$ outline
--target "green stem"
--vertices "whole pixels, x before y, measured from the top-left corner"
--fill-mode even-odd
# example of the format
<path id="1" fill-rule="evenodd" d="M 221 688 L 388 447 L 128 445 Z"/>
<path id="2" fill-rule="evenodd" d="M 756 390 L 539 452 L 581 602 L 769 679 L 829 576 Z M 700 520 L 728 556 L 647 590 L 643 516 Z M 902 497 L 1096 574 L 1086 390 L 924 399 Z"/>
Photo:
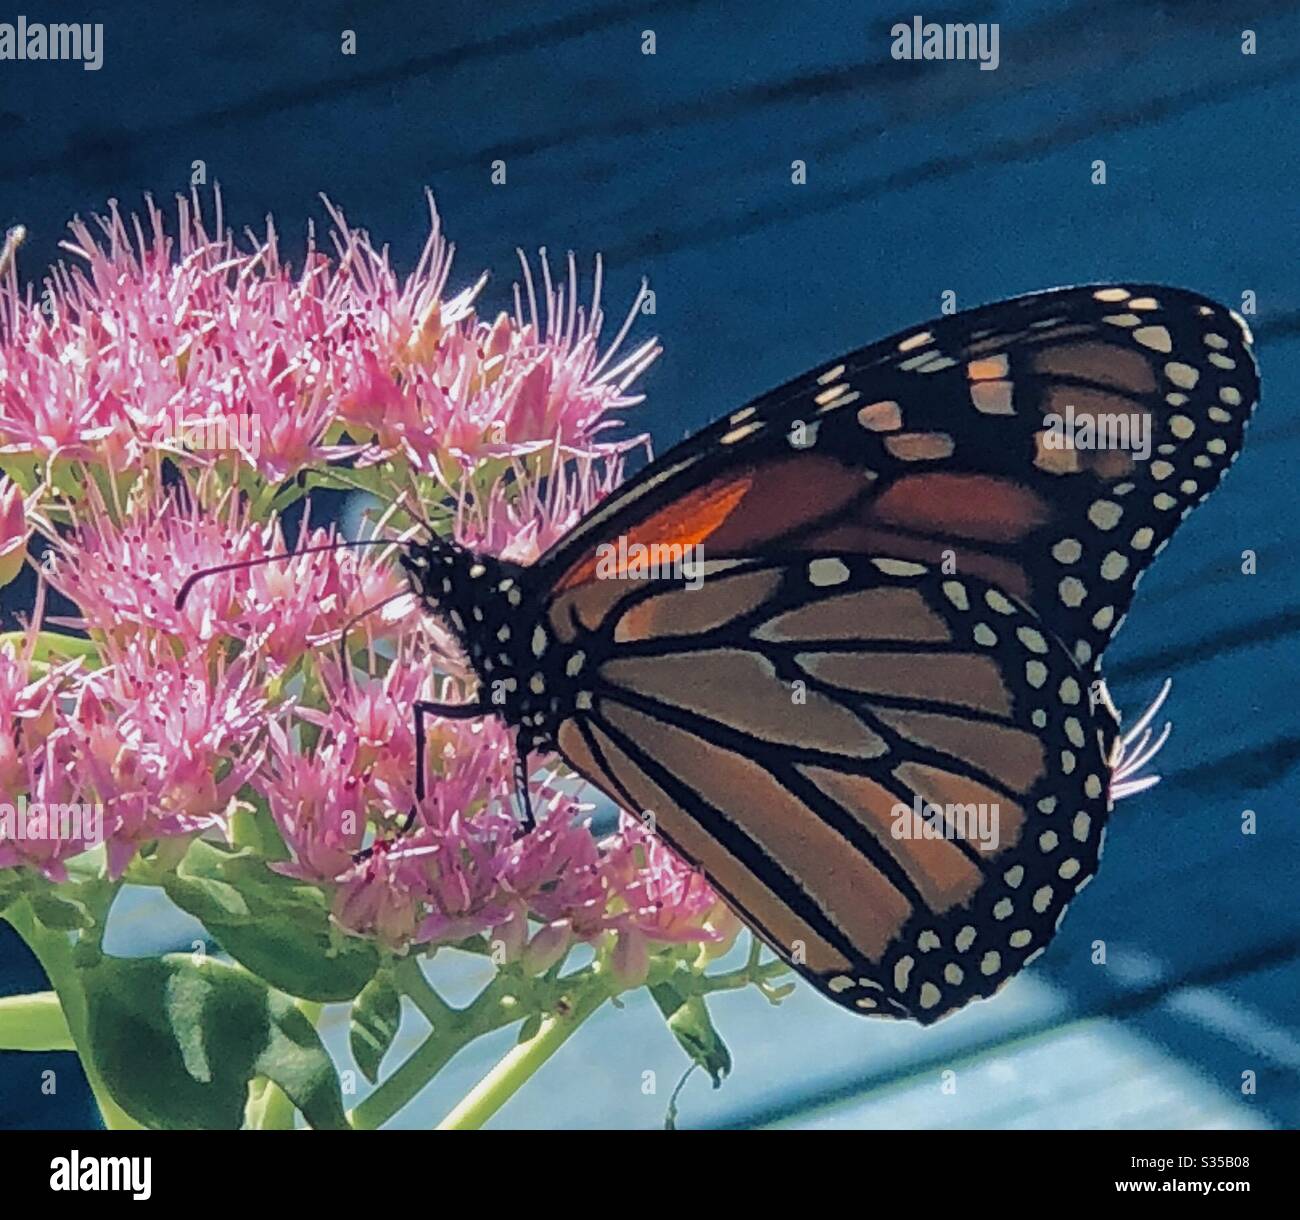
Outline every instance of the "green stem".
<path id="1" fill-rule="evenodd" d="M 619 987 L 599 963 L 563 979 L 529 979 L 499 973 L 467 1007 L 458 1010 L 446 1004 L 429 983 L 415 957 L 395 963 L 395 978 L 404 995 L 411 999 L 433 1027 L 424 1041 L 386 1080 L 352 1110 L 348 1118 L 355 1129 L 378 1129 L 405 1107 L 453 1057 L 471 1041 L 540 1011 L 547 1013 L 534 1036 L 511 1050 L 443 1120 L 439 1129 L 476 1129 L 493 1116 Z M 770 979 L 791 969 L 778 959 L 758 966 L 756 952 L 744 966 L 717 976 L 694 975 L 692 992 L 700 994 L 766 984 Z M 663 962 L 664 975 L 682 983 L 675 963 Z"/>
<path id="2" fill-rule="evenodd" d="M 403 994 L 407 996 L 436 1031 L 454 1024 L 458 1015 L 455 1009 L 446 1003 L 429 982 L 423 971 L 418 957 L 410 955 L 397 961 L 394 970 L 396 980 Z"/>
<path id="3" fill-rule="evenodd" d="M 514 1047 L 457 1105 L 438 1126 L 440 1130 L 478 1129 L 500 1109 L 560 1048 L 577 1029 L 613 994 L 614 984 L 607 976 L 593 972 L 588 984 L 570 997 L 565 1011 L 545 1017 L 535 1035 L 527 1041 Z"/>
<path id="4" fill-rule="evenodd" d="M 543 990 L 542 980 L 529 980 L 502 974 L 497 974 L 467 1007 L 457 1010 L 447 1005 L 430 986 L 414 958 L 409 964 L 399 964 L 396 973 L 398 983 L 434 1028 L 415 1052 L 348 1115 L 355 1129 L 377 1129 L 410 1102 L 429 1081 L 465 1046 L 483 1035 L 512 1024 L 532 1012 L 551 1007 L 573 980 L 557 986 L 554 995 Z"/>
<path id="5" fill-rule="evenodd" d="M 416 1096 L 419 1092 L 466 1043 L 468 1038 L 448 1036 L 446 1030 L 434 1030 L 411 1056 L 376 1089 L 350 1112 L 349 1119 L 354 1129 L 363 1130 L 378 1129 Z"/>
<path id="6" fill-rule="evenodd" d="M 791 972 L 793 968 L 780 959 L 774 959 L 760 966 L 756 961 L 749 962 L 744 966 L 722 974 L 700 976 L 694 992 L 702 996 L 721 991 L 738 990 L 754 984 L 766 992 L 766 987 L 771 979 Z"/>
<path id="7" fill-rule="evenodd" d="M 24 940 L 38 960 L 59 998 L 73 1042 L 106 1127 L 111 1130 L 143 1128 L 116 1103 L 94 1064 L 87 1027 L 86 999 L 73 958 L 74 947 L 67 933 L 46 929 L 36 921 L 26 901 L 19 901 L 6 911 L 4 917 Z M 102 923 L 104 912 L 100 911 L 98 922 Z"/>
<path id="8" fill-rule="evenodd" d="M 75 1045 L 57 995 L 51 991 L 0 998 L 0 1049 L 35 1052 L 75 1050 Z"/>
<path id="9" fill-rule="evenodd" d="M 429 983 L 416 956 L 410 956 L 397 961 L 394 966 L 394 980 L 403 994 L 412 1001 L 432 1027 L 430 1034 L 409 1058 L 350 1113 L 350 1120 L 355 1129 L 375 1129 L 383 1125 L 414 1097 L 471 1038 L 477 1035 L 473 1014 L 480 1004 L 487 1008 L 485 998 L 492 989 L 491 984 L 467 1010 L 459 1011 L 446 1004 Z"/>
<path id="10" fill-rule="evenodd" d="M 413 1002 L 432 1027 L 424 1042 L 381 1084 L 352 1110 L 348 1118 L 355 1129 L 377 1129 L 394 1116 L 470 1041 L 484 1033 L 518 1019 L 518 1011 L 504 1002 L 502 976 L 495 977 L 466 1009 L 457 1010 L 447 1004 L 428 982 L 418 958 L 412 956 L 398 961 L 394 968 L 394 978 L 403 994 Z"/>

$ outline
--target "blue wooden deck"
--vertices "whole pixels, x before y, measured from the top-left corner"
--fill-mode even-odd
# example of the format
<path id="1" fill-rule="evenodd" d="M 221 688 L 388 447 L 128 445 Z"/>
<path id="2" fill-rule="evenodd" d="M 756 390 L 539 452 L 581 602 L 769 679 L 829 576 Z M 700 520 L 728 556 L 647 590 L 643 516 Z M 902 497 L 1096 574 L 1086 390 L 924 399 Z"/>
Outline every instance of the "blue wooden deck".
<path id="1" fill-rule="evenodd" d="M 721 1091 L 693 1078 L 682 1095 L 681 1125 L 845 1127 L 1294 1127 L 1300 1124 L 1300 716 L 1295 695 L 1299 598 L 1295 469 L 1300 465 L 1300 230 L 1294 192 L 1300 176 L 1300 32 L 1290 3 L 1133 5 L 1115 0 L 949 5 L 925 17 L 1001 22 L 1000 67 L 890 61 L 889 25 L 901 15 L 880 4 L 566 0 L 552 5 L 389 2 L 362 16 L 349 5 L 227 3 L 160 20 L 153 6 L 131 1 L 84 8 L 107 28 L 103 71 L 6 64 L 0 78 L 0 223 L 29 226 L 28 272 L 49 258 L 69 214 L 185 188 L 195 157 L 223 184 L 228 216 L 243 224 L 273 210 L 291 240 L 322 189 L 409 263 L 424 233 L 423 186 L 431 185 L 459 251 L 460 281 L 491 265 L 496 301 L 507 304 L 514 245 L 606 254 L 610 309 L 648 275 L 665 349 L 637 418 L 660 446 L 816 361 L 935 314 L 945 289 L 963 306 L 1065 282 L 1127 278 L 1186 285 L 1234 303 L 1254 291 L 1264 398 L 1241 462 L 1147 576 L 1107 665 L 1117 704 L 1132 715 L 1171 676 L 1174 735 L 1159 760 L 1165 782 L 1117 811 L 1101 875 L 1079 900 L 1052 950 L 1000 995 L 928 1030 L 857 1020 L 802 989 L 775 1012 L 756 994 L 721 997 L 714 1008 L 736 1066 Z M 598 1015 L 495 1120 L 497 1126 L 659 1125 L 682 1057 L 646 998 Z M 479 1076 L 509 1036 L 456 1062 L 403 1119 L 421 1126 Z M 116 934 L 138 949 L 186 939 L 164 911 L 127 911 Z M 0 1056 L 0 1126 L 23 1121 L 30 1061 Z M 342 28 L 357 30 L 358 55 L 338 54 Z M 507 185 L 488 183 L 495 157 L 507 161 Z M 1258 834 L 1240 834 L 1242 810 L 1257 811 Z M 1256 31 L 1258 54 L 1241 54 L 1242 27 Z M 792 160 L 807 162 L 807 185 L 791 184 Z M 1096 158 L 1107 162 L 1107 185 L 1089 184 Z M 641 55 L 642 30 L 656 32 L 657 55 Z M 1258 553 L 1258 574 L 1241 574 L 1244 549 Z M 1095 940 L 1107 942 L 1107 966 L 1090 964 Z M 658 1093 L 642 1094 L 644 1071 L 657 1073 Z M 1257 1073 L 1257 1094 L 1241 1094 L 1245 1071 Z"/>

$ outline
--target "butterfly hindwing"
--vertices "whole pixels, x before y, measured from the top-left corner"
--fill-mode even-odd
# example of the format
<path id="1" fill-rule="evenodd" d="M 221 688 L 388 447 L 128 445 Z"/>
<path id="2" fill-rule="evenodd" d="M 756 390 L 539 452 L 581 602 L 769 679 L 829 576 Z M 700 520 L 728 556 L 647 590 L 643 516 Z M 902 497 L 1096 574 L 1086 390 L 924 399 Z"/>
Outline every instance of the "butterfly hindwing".
<path id="1" fill-rule="evenodd" d="M 834 550 L 915 560 L 986 580 L 1027 602 L 1083 664 L 1095 664 L 1126 611 L 1139 576 L 1190 509 L 1210 492 L 1237 454 L 1259 390 L 1248 329 L 1232 311 L 1192 293 L 1164 287 L 1089 286 L 1035 294 L 936 320 L 834 360 L 745 406 L 659 458 L 621 489 L 540 562 L 557 591 L 589 580 L 600 544 L 616 539 L 701 548 L 712 557 Z"/>
<path id="2" fill-rule="evenodd" d="M 834 554 L 707 565 L 696 590 L 668 582 L 603 581 L 559 595 L 551 609 L 551 627 L 587 658 L 584 709 L 559 727 L 558 743 L 569 764 L 626 808 L 653 813 L 657 830 L 711 881 L 771 946 L 835 1001 L 863 1013 L 931 1021 L 995 989 L 1047 944 L 1074 893 L 1097 869 L 1117 725 L 1107 703 L 1091 700 L 1085 673 L 1028 607 L 978 578 L 953 578 L 921 564 Z"/>

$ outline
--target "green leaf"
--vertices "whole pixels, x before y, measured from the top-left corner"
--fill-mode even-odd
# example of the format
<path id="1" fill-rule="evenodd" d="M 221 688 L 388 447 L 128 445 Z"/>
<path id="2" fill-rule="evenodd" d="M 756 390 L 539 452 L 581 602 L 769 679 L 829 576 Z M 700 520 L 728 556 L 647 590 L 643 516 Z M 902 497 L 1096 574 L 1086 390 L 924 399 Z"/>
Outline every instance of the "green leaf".
<path id="1" fill-rule="evenodd" d="M 136 959 L 106 958 L 82 975 L 86 994 L 89 1054 L 115 1101 L 135 1120 L 152 1128 L 197 1130 L 236 1129 L 242 1124 L 250 1079 L 262 1075 L 278 1085 L 313 1128 L 346 1129 L 338 1076 L 312 1025 L 290 998 L 234 967 L 214 960 L 174 954 L 158 958 Z"/>
<path id="2" fill-rule="evenodd" d="M 717 1089 L 732 1067 L 731 1055 L 711 1019 L 704 998 L 700 996 L 684 996 L 673 983 L 668 982 L 650 987 L 651 994 L 666 1019 L 668 1027 L 691 1059 L 708 1073 Z"/>
<path id="3" fill-rule="evenodd" d="M 259 794 L 250 792 L 245 800 L 239 800 L 230 815 L 230 842 L 236 846 L 249 848 L 268 862 L 289 860 L 291 856 L 270 813 L 265 798 Z"/>
<path id="4" fill-rule="evenodd" d="M 517 1037 L 517 1043 L 521 1045 L 529 1041 L 537 1035 L 541 1028 L 543 1013 L 537 1012 L 527 1017 L 522 1024 Z"/>
<path id="5" fill-rule="evenodd" d="M 76 1048 L 57 994 L 52 991 L 22 995 L 0 996 L 0 1049 L 11 1051 L 43 1052 L 52 1051 L 72 1051 Z"/>
<path id="6" fill-rule="evenodd" d="M 200 920 L 226 953 L 277 989 L 300 998 L 322 1002 L 353 1000 L 374 975 L 381 959 L 372 943 L 344 934 L 331 923 L 327 898 L 319 888 L 271 871 L 262 859 L 247 849 L 234 850 L 196 839 L 173 877 L 164 880 L 164 888 L 176 904 Z"/>
<path id="7" fill-rule="evenodd" d="M 81 657 L 94 665 L 99 664 L 99 645 L 87 638 L 67 635 L 52 631 L 41 631 L 36 634 L 33 656 L 35 660 L 44 661 L 52 656 L 58 660 L 66 660 Z M 0 645 L 10 644 L 16 649 L 21 649 L 27 640 L 29 633 L 22 631 L 0 632 Z"/>
<path id="8" fill-rule="evenodd" d="M 283 513 L 287 508 L 307 494 L 306 487 L 295 479 L 289 479 L 282 482 L 275 490 L 266 506 L 269 512 L 277 514 Z M 262 494 L 263 500 L 270 488 L 267 488 Z"/>
<path id="9" fill-rule="evenodd" d="M 362 990 L 352 1004 L 350 1020 L 350 1043 L 353 1056 L 370 1084 L 376 1083 L 382 1061 L 398 1031 L 401 1020 L 401 999 L 399 991 L 385 975 L 381 974 L 373 978 Z"/>
<path id="10" fill-rule="evenodd" d="M 39 481 L 41 464 L 37 455 L 12 453 L 0 455 L 0 470 L 23 490 L 25 495 L 30 495 L 35 489 Z"/>
<path id="11" fill-rule="evenodd" d="M 31 886 L 31 877 L 25 870 L 15 869 L 0 870 L 0 914 L 4 913 L 13 903 L 27 892 Z"/>
<path id="12" fill-rule="evenodd" d="M 32 893 L 30 900 L 33 911 L 42 924 L 48 929 L 66 931 L 85 929 L 94 926 L 94 917 L 84 904 L 72 897 L 66 897 L 50 891 Z"/>
<path id="13" fill-rule="evenodd" d="M 164 880 L 165 890 L 176 904 L 209 927 L 218 924 L 246 924 L 253 921 L 254 917 L 242 895 L 236 887 L 226 882 L 212 878 L 183 876 L 179 874 Z"/>
<path id="14" fill-rule="evenodd" d="M 107 854 L 105 844 L 101 844 L 66 861 L 66 866 L 71 879 L 79 883 L 94 882 L 105 877 L 107 869 Z"/>

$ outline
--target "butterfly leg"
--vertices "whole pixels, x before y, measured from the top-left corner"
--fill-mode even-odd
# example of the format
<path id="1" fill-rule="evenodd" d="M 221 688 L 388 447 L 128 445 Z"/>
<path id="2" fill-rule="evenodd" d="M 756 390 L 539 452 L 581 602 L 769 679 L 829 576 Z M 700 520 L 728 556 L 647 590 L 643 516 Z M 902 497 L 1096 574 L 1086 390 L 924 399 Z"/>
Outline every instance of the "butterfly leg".
<path id="1" fill-rule="evenodd" d="M 448 719 L 469 719 L 488 714 L 478 703 L 462 704 L 445 704 L 418 700 L 413 703 L 416 764 L 415 787 L 415 805 L 404 817 L 398 828 L 399 835 L 408 832 L 414 823 L 419 807 L 423 804 L 426 794 L 425 760 L 427 736 L 425 726 L 425 716 L 437 716 Z"/>
<path id="2" fill-rule="evenodd" d="M 396 838 L 409 832 L 415 822 L 418 811 L 426 796 L 426 783 L 425 760 L 427 737 L 424 719 L 429 716 L 437 716 L 447 719 L 469 719 L 488 714 L 478 703 L 462 704 L 445 704 L 427 701 L 414 701 L 413 708 L 416 763 L 415 788 L 415 804 L 403 817 L 399 823 Z M 356 853 L 354 859 L 359 862 L 374 854 L 374 844 Z"/>
<path id="3" fill-rule="evenodd" d="M 520 742 L 516 755 L 515 777 L 522 810 L 523 822 L 519 835 L 527 834 L 537 828 L 531 802 L 531 797 L 528 784 L 527 751 Z"/>

